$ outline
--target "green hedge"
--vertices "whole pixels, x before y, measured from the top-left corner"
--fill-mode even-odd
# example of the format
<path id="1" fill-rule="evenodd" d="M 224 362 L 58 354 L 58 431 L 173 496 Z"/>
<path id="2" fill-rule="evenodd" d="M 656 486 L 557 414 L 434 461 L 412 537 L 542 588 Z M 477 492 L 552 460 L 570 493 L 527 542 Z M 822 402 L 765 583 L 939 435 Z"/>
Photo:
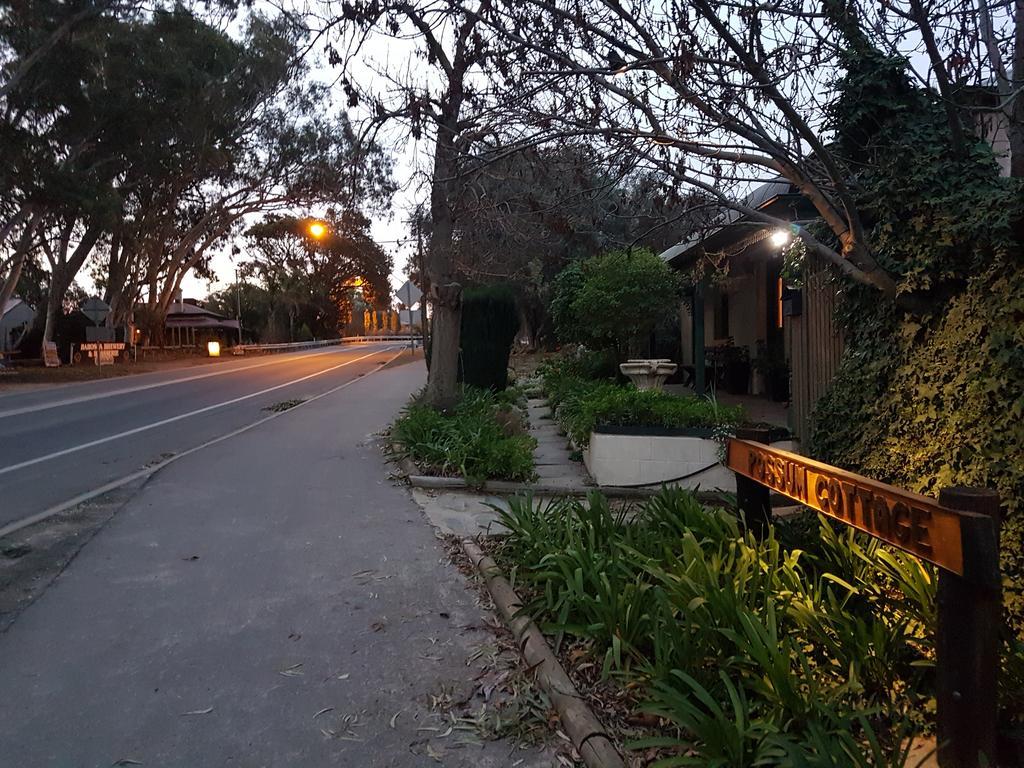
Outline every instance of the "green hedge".
<path id="1" fill-rule="evenodd" d="M 723 406 L 712 399 L 672 395 L 659 391 L 641 391 L 630 385 L 620 385 L 608 380 L 594 380 L 582 378 L 576 374 L 576 362 L 570 359 L 547 363 L 542 370 L 544 385 L 551 406 L 559 423 L 574 442 L 580 447 L 588 445 L 591 433 L 596 426 L 633 426 L 675 429 L 688 428 L 731 428 L 744 421 L 744 412 L 741 406 Z"/>
<path id="2" fill-rule="evenodd" d="M 503 391 L 508 383 L 508 367 L 511 348 L 519 327 L 519 319 L 515 296 L 507 285 L 488 285 L 466 289 L 463 294 L 461 325 L 462 381 L 469 385 L 494 391 Z"/>
<path id="3" fill-rule="evenodd" d="M 393 426 L 392 436 L 426 474 L 442 476 L 463 476 L 473 484 L 489 479 L 524 481 L 533 478 L 533 450 L 537 442 L 526 433 L 524 418 L 516 405 L 517 391 L 510 389 L 500 395 L 466 386 L 460 401 L 450 413 L 443 413 L 424 405 L 414 403 L 407 407 Z"/>

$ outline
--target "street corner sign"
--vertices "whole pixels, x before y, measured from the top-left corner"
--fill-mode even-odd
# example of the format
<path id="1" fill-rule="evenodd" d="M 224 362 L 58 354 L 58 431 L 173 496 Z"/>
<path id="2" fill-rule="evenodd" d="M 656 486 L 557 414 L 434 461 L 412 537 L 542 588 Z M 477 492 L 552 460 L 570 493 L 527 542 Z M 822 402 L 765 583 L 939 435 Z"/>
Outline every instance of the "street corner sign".
<path id="1" fill-rule="evenodd" d="M 86 300 L 80 307 L 80 311 L 96 325 L 101 324 L 108 316 L 111 310 L 110 306 L 97 297 L 93 297 Z"/>
<path id="2" fill-rule="evenodd" d="M 729 469 L 843 523 L 858 529 L 962 577 L 977 581 L 991 581 L 992 575 L 983 563 L 996 545 L 995 531 L 991 519 L 983 515 L 944 508 L 928 497 L 898 488 L 788 452 L 750 441 L 734 438 L 729 441 L 727 462 Z"/>

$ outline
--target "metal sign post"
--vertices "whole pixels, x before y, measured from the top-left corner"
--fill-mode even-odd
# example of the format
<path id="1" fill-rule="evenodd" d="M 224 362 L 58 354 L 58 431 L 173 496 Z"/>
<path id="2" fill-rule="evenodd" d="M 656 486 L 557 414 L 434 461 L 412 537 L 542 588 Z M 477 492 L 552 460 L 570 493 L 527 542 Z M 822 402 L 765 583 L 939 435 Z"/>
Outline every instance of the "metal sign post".
<path id="1" fill-rule="evenodd" d="M 398 289 L 397 294 L 404 305 L 409 315 L 410 339 L 410 348 L 413 353 L 415 350 L 415 337 L 413 331 L 413 320 L 414 316 L 412 306 L 416 302 L 422 300 L 422 292 L 411 280 L 407 280 L 402 287 Z"/>

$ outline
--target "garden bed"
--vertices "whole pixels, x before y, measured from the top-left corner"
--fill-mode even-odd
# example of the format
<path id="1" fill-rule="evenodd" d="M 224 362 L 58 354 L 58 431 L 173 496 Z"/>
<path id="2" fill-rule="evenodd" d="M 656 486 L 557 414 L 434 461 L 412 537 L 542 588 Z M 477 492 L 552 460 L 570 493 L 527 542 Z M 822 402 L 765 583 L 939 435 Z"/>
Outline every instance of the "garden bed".
<path id="1" fill-rule="evenodd" d="M 598 426 L 592 431 L 587 448 L 582 453 L 587 469 L 598 484 L 628 487 L 669 484 L 686 488 L 720 489 L 735 492 L 735 475 L 722 464 L 722 444 L 716 437 L 717 430 L 708 428 L 672 429 L 657 427 L 618 426 Z M 793 440 L 773 441 L 773 446 L 785 450 L 793 450 Z"/>
<path id="2" fill-rule="evenodd" d="M 743 532 L 732 512 L 703 506 L 684 490 L 667 490 L 630 514 L 614 511 L 601 496 L 543 504 L 519 497 L 501 518 L 510 535 L 489 541 L 488 548 L 504 572 L 512 575 L 529 614 L 545 632 L 576 680 L 586 670 L 623 695 L 603 694 L 604 701 L 615 700 L 622 711 L 612 712 L 592 701 L 605 723 L 645 724 L 641 734 L 633 728 L 620 730 L 621 739 L 644 760 L 665 759 L 664 765 L 709 765 L 906 766 L 911 739 L 930 734 L 934 726 L 934 658 L 936 576 L 930 565 L 810 514 L 774 526 L 763 541 Z M 1007 641 L 999 693 L 1004 730 L 1019 716 L 1021 651 Z"/>
<path id="3" fill-rule="evenodd" d="M 446 414 L 413 400 L 392 427 L 392 439 L 400 446 L 402 453 L 413 461 L 421 475 L 464 479 L 469 483 L 478 485 L 488 480 L 527 481 L 534 477 L 533 451 L 537 443 L 527 432 L 525 416 L 522 410 L 523 394 L 513 387 L 498 394 L 466 386 L 457 405 Z"/>

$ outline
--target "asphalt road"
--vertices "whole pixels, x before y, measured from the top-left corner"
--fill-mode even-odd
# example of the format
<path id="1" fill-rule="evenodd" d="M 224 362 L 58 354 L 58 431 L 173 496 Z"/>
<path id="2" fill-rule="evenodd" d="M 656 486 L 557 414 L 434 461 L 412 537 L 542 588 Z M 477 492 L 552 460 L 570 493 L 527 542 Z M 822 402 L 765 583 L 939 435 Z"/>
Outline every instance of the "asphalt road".
<path id="1" fill-rule="evenodd" d="M 0 636 L 0 768 L 108 768 L 117 764 L 164 768 L 545 768 L 560 764 L 548 750 L 525 749 L 511 739 L 482 740 L 496 726 L 492 716 L 501 683 L 509 675 L 496 665 L 499 651 L 474 592 L 450 563 L 444 547 L 405 487 L 391 479 L 376 436 L 425 381 L 421 358 L 403 365 L 377 365 L 397 353 L 384 345 L 337 350 L 316 357 L 262 358 L 273 365 L 190 381 L 179 380 L 199 371 L 50 392 L 41 400 L 0 399 L 3 468 L 240 397 L 262 394 L 3 474 L 22 512 L 157 459 L 169 449 L 184 452 L 118 499 L 116 506 L 88 530 L 68 528 L 104 498 L 1 539 L 0 562 L 13 568 L 49 552 L 45 544 L 63 529 L 77 543 L 56 572 L 27 577 L 24 586 L 33 592 Z M 310 397 L 304 404 L 210 446 L 187 453 L 188 447 L 268 416 L 261 408 L 284 400 Z M 80 397 L 171 380 L 176 383 L 81 402 Z M 9 411 L 73 396 L 80 401 L 14 416 Z M 479 730 L 458 715 L 492 723 Z"/>
<path id="2" fill-rule="evenodd" d="M 270 415 L 269 407 L 290 400 L 306 400 L 359 378 L 394 356 L 402 347 L 399 342 L 344 345 L 320 350 L 229 360 L 212 365 L 36 390 L 0 394 L 0 529 L 19 520 L 45 512 L 163 460 L 238 430 Z"/>

